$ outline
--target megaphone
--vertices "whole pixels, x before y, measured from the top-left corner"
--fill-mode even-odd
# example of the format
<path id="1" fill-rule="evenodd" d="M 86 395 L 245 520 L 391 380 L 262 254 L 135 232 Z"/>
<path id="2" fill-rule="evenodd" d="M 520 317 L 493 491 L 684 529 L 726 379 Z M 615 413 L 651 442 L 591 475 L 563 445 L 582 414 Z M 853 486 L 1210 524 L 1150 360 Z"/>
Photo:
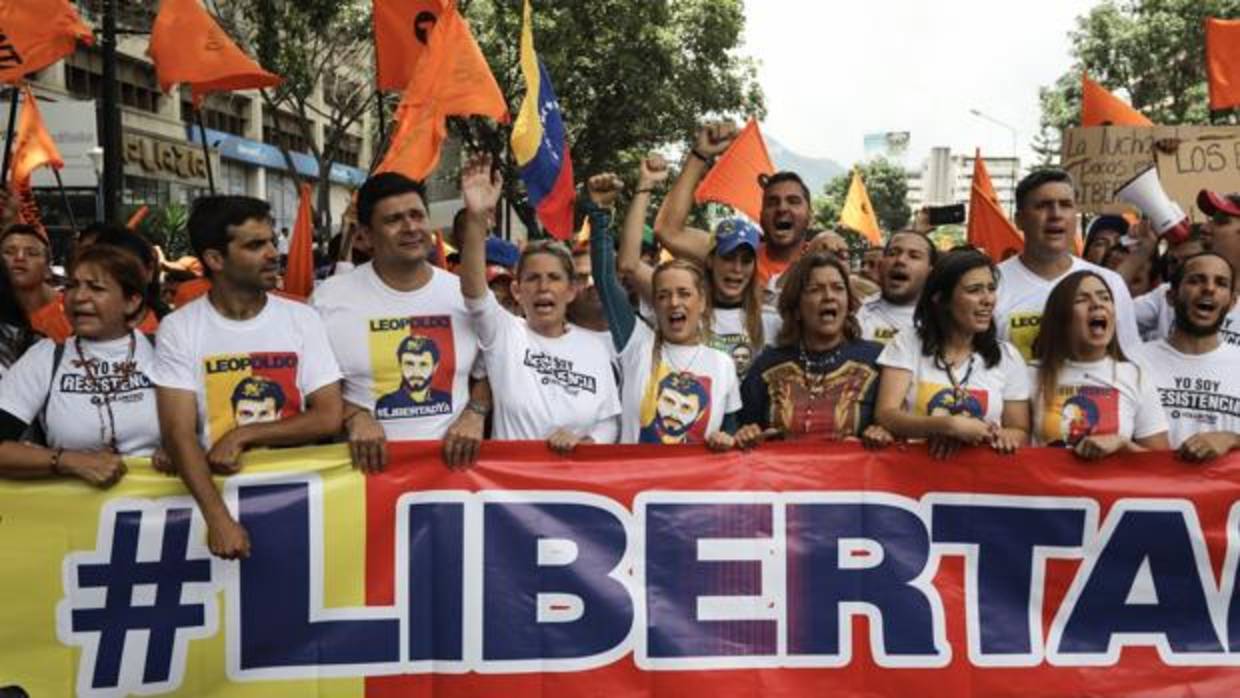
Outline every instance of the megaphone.
<path id="1" fill-rule="evenodd" d="M 1117 200 L 1134 206 L 1141 211 L 1150 222 L 1157 235 L 1164 237 L 1172 244 L 1177 244 L 1187 239 L 1190 233 L 1190 221 L 1179 205 L 1167 196 L 1158 178 L 1156 167 L 1152 165 L 1136 175 L 1116 190 L 1114 196 Z"/>

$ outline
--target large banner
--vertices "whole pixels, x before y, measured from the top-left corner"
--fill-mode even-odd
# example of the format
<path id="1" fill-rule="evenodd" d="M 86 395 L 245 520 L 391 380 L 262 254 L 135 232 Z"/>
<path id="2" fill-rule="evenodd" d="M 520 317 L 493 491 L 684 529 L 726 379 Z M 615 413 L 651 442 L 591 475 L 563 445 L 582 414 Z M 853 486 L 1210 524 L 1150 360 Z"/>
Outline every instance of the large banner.
<path id="1" fill-rule="evenodd" d="M 247 458 L 244 472 L 223 482 L 226 499 L 252 539 L 252 557 L 242 562 L 222 562 L 207 555 L 203 522 L 177 480 L 139 466 L 107 493 L 67 481 L 0 482 L 0 685 L 18 684 L 35 697 L 81 695 L 464 697 L 663 696 L 1240 696 L 1240 603 L 1237 599 L 1240 456 L 1196 467 L 1153 453 L 1087 464 L 1062 451 L 1030 449 L 1008 458 L 975 448 L 948 462 L 931 461 L 920 446 L 869 453 L 850 446 L 780 443 L 749 453 L 712 455 L 696 447 L 593 447 L 564 459 L 539 444 L 486 443 L 480 465 L 458 473 L 441 466 L 436 444 L 396 444 L 394 465 L 381 476 L 364 477 L 349 468 L 343 447 L 259 453 Z"/>

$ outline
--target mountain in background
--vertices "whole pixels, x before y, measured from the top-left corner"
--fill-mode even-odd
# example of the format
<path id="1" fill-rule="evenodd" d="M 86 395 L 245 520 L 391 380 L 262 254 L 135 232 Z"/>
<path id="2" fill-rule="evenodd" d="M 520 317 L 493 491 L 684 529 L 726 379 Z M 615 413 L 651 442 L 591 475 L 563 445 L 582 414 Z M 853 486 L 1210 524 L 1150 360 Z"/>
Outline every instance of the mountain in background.
<path id="1" fill-rule="evenodd" d="M 799 174 L 814 196 L 821 195 L 825 186 L 830 180 L 847 170 L 836 161 L 826 158 L 815 158 L 799 154 L 789 149 L 767 134 L 763 134 L 770 157 L 778 170 L 789 170 Z"/>

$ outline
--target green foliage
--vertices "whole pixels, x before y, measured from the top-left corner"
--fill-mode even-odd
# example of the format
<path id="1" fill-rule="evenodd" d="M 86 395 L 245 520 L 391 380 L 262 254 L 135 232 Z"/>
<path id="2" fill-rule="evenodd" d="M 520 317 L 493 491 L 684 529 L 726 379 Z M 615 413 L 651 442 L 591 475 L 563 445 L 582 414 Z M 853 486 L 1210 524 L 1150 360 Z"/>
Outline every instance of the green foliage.
<path id="1" fill-rule="evenodd" d="M 1159 125 L 1236 123 L 1235 113 L 1211 115 L 1208 106 L 1204 50 L 1204 22 L 1207 17 L 1234 17 L 1240 14 L 1240 0 L 1106 0 L 1077 19 L 1077 28 L 1069 34 L 1075 64 L 1055 84 L 1039 90 L 1043 126 L 1057 130 L 1080 125 L 1080 82 L 1082 70 L 1110 90 L 1123 89 L 1132 105 Z"/>
<path id="2" fill-rule="evenodd" d="M 859 169 L 880 226 L 887 233 L 907 226 L 912 213 L 907 201 L 908 192 L 906 174 L 902 166 L 882 159 L 856 165 L 854 169 Z M 814 200 L 816 222 L 822 227 L 833 228 L 839 220 L 839 216 L 845 202 L 852 177 L 851 170 L 832 179 L 824 188 L 823 195 Z"/>
<path id="3" fill-rule="evenodd" d="M 187 228 L 189 212 L 185 205 L 173 202 L 161 207 L 154 205 L 138 227 L 138 232 L 154 244 L 161 246 L 167 259 L 174 260 L 182 256 L 192 254 Z M 133 214 L 132 210 L 125 213 L 126 217 Z"/>
<path id="4" fill-rule="evenodd" d="M 703 119 L 714 116 L 738 119 L 765 114 L 755 63 L 737 53 L 745 24 L 742 0 L 595 0 L 591 2 L 536 3 L 533 14 L 535 48 L 550 75 L 564 115 L 576 179 L 612 170 L 632 183 L 638 162 L 649 150 L 687 141 Z M 514 115 L 526 94 L 519 66 L 521 3 L 509 0 L 474 0 L 465 7 L 466 16 Z M 506 149 L 510 126 L 493 127 L 474 118 L 450 123 L 469 145 L 499 152 Z M 525 201 L 513 161 L 504 162 L 506 194 L 513 201 Z"/>

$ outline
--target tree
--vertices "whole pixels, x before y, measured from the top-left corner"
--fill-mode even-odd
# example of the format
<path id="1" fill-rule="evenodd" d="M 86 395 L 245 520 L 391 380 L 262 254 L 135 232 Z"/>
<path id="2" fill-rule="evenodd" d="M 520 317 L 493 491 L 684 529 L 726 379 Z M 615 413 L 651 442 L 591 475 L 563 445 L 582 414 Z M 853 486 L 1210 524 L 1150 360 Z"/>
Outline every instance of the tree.
<path id="1" fill-rule="evenodd" d="M 576 180 L 610 170 L 629 178 L 647 151 L 686 141 L 703 119 L 714 116 L 738 119 L 764 116 L 764 104 L 753 61 L 738 54 L 745 23 L 742 0 L 595 0 L 591 2 L 538 3 L 533 14 L 535 47 L 547 70 L 564 113 Z M 522 3 L 511 0 L 473 0 L 463 9 L 514 115 L 525 95 L 525 85 L 518 66 Z M 506 150 L 510 126 L 494 127 L 480 120 L 452 119 L 450 125 L 470 147 L 483 147 L 499 153 Z M 519 203 L 525 202 L 514 162 L 504 159 L 506 198 Z"/>
<path id="2" fill-rule="evenodd" d="M 1043 127 L 1057 130 L 1080 125 L 1080 80 L 1082 70 L 1109 89 L 1124 89 L 1132 105 L 1158 124 L 1237 123 L 1236 112 L 1211 114 L 1208 107 L 1204 51 L 1204 22 L 1207 17 L 1233 17 L 1240 13 L 1240 0 L 1106 0 L 1077 19 L 1077 28 L 1069 34 L 1075 63 L 1055 84 L 1039 90 Z"/>
<path id="3" fill-rule="evenodd" d="M 320 232 L 330 224 L 330 173 L 333 165 L 342 159 L 349 144 L 361 145 L 350 132 L 360 120 L 374 97 L 371 19 L 371 4 L 325 0 L 212 0 L 212 11 L 240 44 L 268 70 L 285 78 L 281 86 L 260 90 L 266 111 L 278 125 L 288 125 L 297 131 L 295 138 L 288 135 L 291 129 L 277 129 L 277 145 L 282 151 L 289 176 L 300 185 L 301 179 L 293 163 L 292 152 L 305 149 L 318 163 L 316 216 Z M 314 118 L 322 122 L 322 134 L 317 134 Z"/>
<path id="4" fill-rule="evenodd" d="M 856 165 L 854 169 L 859 169 L 880 227 L 889 232 L 904 228 L 908 223 L 912 213 L 907 201 L 908 190 L 905 170 L 901 165 L 880 159 Z M 827 182 L 822 197 L 815 199 L 816 222 L 823 227 L 833 228 L 838 222 L 852 178 L 852 169 Z"/>

